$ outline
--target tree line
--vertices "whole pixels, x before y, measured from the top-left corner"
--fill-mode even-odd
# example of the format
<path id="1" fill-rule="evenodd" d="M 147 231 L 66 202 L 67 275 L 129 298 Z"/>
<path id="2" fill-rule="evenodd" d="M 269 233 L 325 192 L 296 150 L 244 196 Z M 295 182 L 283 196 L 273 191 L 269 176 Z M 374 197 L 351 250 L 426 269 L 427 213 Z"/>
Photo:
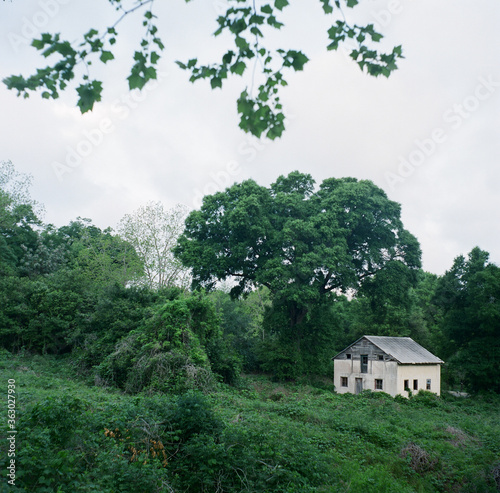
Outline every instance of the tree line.
<path id="1" fill-rule="evenodd" d="M 446 361 L 443 380 L 452 387 L 500 392 L 500 380 L 495 363 L 500 357 L 500 268 L 488 261 L 488 253 L 476 247 L 466 256 L 458 256 L 446 274 L 439 276 L 421 270 L 419 241 L 401 224 L 400 207 L 370 181 L 330 178 L 317 186 L 310 175 L 294 172 L 265 188 L 250 179 L 204 198 L 201 208 L 190 213 L 179 207 L 167 212 L 160 203 L 147 205 L 123 218 L 117 230 L 97 228 L 89 219 L 79 218 L 60 228 L 40 221 L 40 206 L 29 197 L 29 178 L 16 172 L 11 162 L 0 164 L 0 343 L 5 350 L 71 355 L 79 371 L 97 384 L 116 386 L 134 394 L 145 389 L 180 393 L 192 388 L 210 390 L 220 381 L 236 385 L 241 372 L 266 372 L 281 380 L 332 375 L 331 357 L 363 334 L 409 336 Z"/>

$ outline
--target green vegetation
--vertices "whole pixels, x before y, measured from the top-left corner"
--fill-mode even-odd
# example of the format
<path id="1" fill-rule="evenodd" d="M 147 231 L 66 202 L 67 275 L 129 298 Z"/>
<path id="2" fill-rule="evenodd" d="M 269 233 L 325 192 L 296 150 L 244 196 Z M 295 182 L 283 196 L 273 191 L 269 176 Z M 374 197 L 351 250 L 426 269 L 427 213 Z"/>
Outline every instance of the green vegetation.
<path id="1" fill-rule="evenodd" d="M 169 491 L 190 492 L 340 492 L 355 491 L 390 492 L 496 492 L 500 468 L 500 401 L 498 396 L 488 395 L 474 399 L 446 395 L 442 398 L 423 392 L 408 400 L 368 391 L 359 396 L 334 394 L 327 380 L 298 384 L 274 383 L 264 376 L 244 376 L 238 388 L 220 384 L 209 394 L 193 391 L 180 395 L 145 392 L 131 396 L 114 389 L 87 385 L 75 376 L 73 361 L 67 357 L 21 355 L 15 356 L 3 351 L 0 358 L 0 374 L 2 383 L 15 378 L 17 402 L 17 486 L 9 491 L 50 492 L 96 491 L 103 492 Z M 2 454 L 1 470 L 6 472 L 6 454 Z"/>
<path id="2" fill-rule="evenodd" d="M 6 394 L 3 446 L 10 447 L 15 426 L 15 491 L 44 492 L 96 491 L 251 492 L 489 492 L 500 486 L 499 372 L 500 268 L 488 262 L 488 253 L 475 247 L 467 258 L 459 256 L 450 271 L 440 277 L 419 270 L 420 249 L 417 240 L 402 227 L 398 206 L 369 181 L 327 179 L 314 194 L 312 177 L 296 172 L 278 179 L 270 190 L 248 181 L 206 198 L 202 210 L 191 213 L 176 250 L 179 214 L 167 215 L 158 204 L 127 218 L 124 237 L 81 218 L 61 228 L 43 224 L 28 191 L 29 180 L 15 172 L 11 163 L 0 163 L 0 371 Z M 475 398 L 455 398 L 444 391 L 442 399 L 423 391 L 408 400 L 378 392 L 337 396 L 331 383 L 332 356 L 363 334 L 410 336 L 447 361 L 443 371 L 443 387 L 473 391 Z M 185 288 L 186 271 L 172 255 L 163 256 L 161 251 L 176 252 L 191 269 L 195 291 Z M 240 280 L 224 289 L 214 283 L 234 275 Z M 10 458 L 3 453 L 0 465 L 5 476 Z M 144 237 L 144 217 L 156 219 Z"/>
<path id="3" fill-rule="evenodd" d="M 421 271 L 419 242 L 402 225 L 399 205 L 389 200 L 384 192 L 370 182 L 349 178 L 324 180 L 316 191 L 312 176 L 297 172 L 279 177 L 268 189 L 248 180 L 205 198 L 201 210 L 189 213 L 181 236 L 183 210 L 165 211 L 160 204 L 151 204 L 121 221 L 121 236 L 109 228 L 102 230 L 83 217 L 58 228 L 40 221 L 36 202 L 29 198 L 29 178 L 17 173 L 9 161 L 0 165 L 0 346 L 10 351 L 28 350 L 37 354 L 74 354 L 80 370 L 92 380 L 113 385 L 131 392 L 153 389 L 170 392 L 212 387 L 217 380 L 237 384 L 240 372 L 266 372 L 281 380 L 332 374 L 331 357 L 364 334 L 411 337 L 447 362 L 443 372 L 444 384 L 459 390 L 500 392 L 500 375 L 494 363 L 500 359 L 500 268 L 488 262 L 488 253 L 475 247 L 467 257 L 457 257 L 451 270 L 441 277 Z M 194 292 L 186 289 L 186 277 L 191 274 Z M 231 282 L 225 291 L 217 283 L 227 279 Z"/>

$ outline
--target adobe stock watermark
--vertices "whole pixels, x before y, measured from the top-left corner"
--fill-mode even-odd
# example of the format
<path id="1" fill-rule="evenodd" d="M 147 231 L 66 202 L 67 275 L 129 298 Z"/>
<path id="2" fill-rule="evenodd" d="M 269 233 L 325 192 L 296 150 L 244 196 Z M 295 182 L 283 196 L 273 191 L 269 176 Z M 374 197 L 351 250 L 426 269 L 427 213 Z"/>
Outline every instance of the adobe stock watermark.
<path id="1" fill-rule="evenodd" d="M 195 209 L 199 208 L 202 204 L 202 200 L 205 195 L 210 195 L 223 190 L 231 185 L 236 177 L 242 173 L 242 166 L 238 160 L 232 160 L 227 163 L 225 167 L 209 174 L 211 180 L 201 189 L 195 188 L 193 191 L 193 199 L 192 203 Z M 270 141 L 248 135 L 237 147 L 237 151 L 240 156 L 245 158 L 245 163 L 249 164 L 257 157 L 258 153 L 264 150 Z"/>
<path id="2" fill-rule="evenodd" d="M 375 25 L 376 29 L 380 30 L 381 28 L 385 28 L 389 26 L 395 16 L 400 15 L 403 11 L 403 1 L 399 0 L 389 0 L 387 3 L 386 8 L 376 11 L 372 11 L 371 14 L 375 21 Z"/>
<path id="3" fill-rule="evenodd" d="M 227 0 L 214 0 L 212 4 L 215 11 L 218 15 L 224 15 L 229 9 L 234 7 L 234 2 L 232 3 Z M 239 3 L 238 8 L 243 8 L 252 6 L 251 0 L 238 0 Z"/>
<path id="4" fill-rule="evenodd" d="M 7 426 L 8 430 L 6 439 L 8 443 L 7 459 L 7 481 L 11 486 L 15 486 L 16 474 L 16 437 L 17 433 L 16 422 L 16 383 L 15 379 L 9 379 L 7 382 Z"/>
<path id="5" fill-rule="evenodd" d="M 102 118 L 96 126 L 90 129 L 87 129 L 82 132 L 82 137 L 74 146 L 66 146 L 64 161 L 52 161 L 51 166 L 59 182 L 62 183 L 65 175 L 73 172 L 75 168 L 79 167 L 94 151 L 98 147 L 104 142 L 107 136 L 116 130 L 116 121 L 122 121 L 128 118 L 131 112 L 136 108 L 148 97 L 150 93 L 157 89 L 161 83 L 166 77 L 166 73 L 158 72 L 158 76 L 156 80 L 152 80 L 141 90 L 135 89 L 123 95 L 112 103 L 111 108 L 112 116 Z"/>
<path id="6" fill-rule="evenodd" d="M 414 140 L 414 147 L 407 155 L 398 157 L 399 163 L 395 172 L 389 171 L 385 173 L 385 179 L 391 190 L 394 190 L 398 184 L 403 183 L 419 167 L 439 149 L 439 146 L 446 142 L 450 132 L 459 129 L 467 119 L 468 119 L 480 108 L 481 104 L 492 96 L 500 85 L 500 81 L 495 80 L 491 75 L 486 77 L 480 76 L 477 84 L 473 92 L 467 96 L 460 102 L 455 104 L 444 111 L 442 118 L 445 125 L 434 128 L 426 138 Z"/>
<path id="7" fill-rule="evenodd" d="M 39 0 L 37 3 L 39 8 L 33 14 L 28 17 L 24 16 L 21 19 L 21 27 L 19 32 L 8 32 L 7 37 L 14 52 L 18 54 L 19 48 L 31 45 L 32 40 L 40 36 L 44 28 L 49 24 L 50 20 L 54 18 L 59 14 L 61 7 L 67 5 L 74 0 Z"/>

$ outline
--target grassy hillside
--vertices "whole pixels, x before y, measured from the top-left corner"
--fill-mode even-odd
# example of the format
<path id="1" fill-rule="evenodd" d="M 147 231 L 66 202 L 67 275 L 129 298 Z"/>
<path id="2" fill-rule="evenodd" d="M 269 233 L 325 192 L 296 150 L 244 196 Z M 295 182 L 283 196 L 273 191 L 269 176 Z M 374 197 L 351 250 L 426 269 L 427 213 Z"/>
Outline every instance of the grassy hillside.
<path id="1" fill-rule="evenodd" d="M 408 400 L 368 392 L 360 396 L 334 394 L 328 384 L 277 384 L 262 376 L 245 376 L 239 389 L 223 386 L 211 394 L 189 393 L 182 396 L 150 395 L 125 395 L 112 389 L 98 388 L 76 378 L 71 361 L 44 357 L 13 356 L 3 351 L 0 357 L 0 374 L 6 396 L 9 379 L 15 380 L 16 413 L 15 420 L 15 486 L 6 485 L 8 459 L 4 449 L 1 456 L 2 486 L 6 491 L 61 492 L 270 492 L 495 492 L 500 485 L 500 400 L 497 395 L 475 398 L 437 397 L 424 393 Z M 7 401 L 5 397 L 2 424 L 2 447 L 9 447 L 7 423 Z"/>

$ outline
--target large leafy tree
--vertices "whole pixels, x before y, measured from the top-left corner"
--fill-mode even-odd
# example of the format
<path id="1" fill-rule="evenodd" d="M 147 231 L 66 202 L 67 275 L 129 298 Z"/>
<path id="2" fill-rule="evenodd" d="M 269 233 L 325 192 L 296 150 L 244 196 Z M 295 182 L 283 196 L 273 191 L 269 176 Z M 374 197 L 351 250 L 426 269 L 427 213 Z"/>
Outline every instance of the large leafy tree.
<path id="1" fill-rule="evenodd" d="M 299 355 L 305 317 L 334 293 L 357 290 L 370 278 L 396 264 L 407 269 L 417 269 L 420 265 L 420 249 L 416 238 L 404 229 L 400 216 L 400 206 L 387 198 L 385 192 L 369 181 L 359 181 L 353 178 L 325 179 L 317 190 L 311 175 L 294 172 L 286 176 L 281 176 L 268 188 L 249 180 L 204 198 L 202 207 L 188 216 L 184 233 L 179 239 L 175 252 L 184 263 L 192 269 L 194 287 L 213 288 L 218 281 L 233 278 L 235 283 L 231 291 L 234 297 L 247 293 L 259 286 L 267 286 L 272 296 L 274 317 L 279 312 L 284 314 L 287 326 L 282 329 L 293 337 Z"/>
<path id="2" fill-rule="evenodd" d="M 177 62 L 180 67 L 190 72 L 190 81 L 208 79 L 212 88 L 220 88 L 230 75 L 242 76 L 251 73 L 249 84 L 241 93 L 237 102 L 241 128 L 259 137 L 265 134 L 270 140 L 282 135 L 285 119 L 279 94 L 282 87 L 287 85 L 286 72 L 302 70 L 309 58 L 300 49 L 283 46 L 274 50 L 266 46 L 268 39 L 273 37 L 269 30 L 279 30 L 284 26 L 279 17 L 290 2 L 286 0 L 251 1 L 245 0 L 227 0 L 226 9 L 216 20 L 214 36 L 225 35 L 229 42 L 220 60 L 207 64 L 199 63 L 197 58 Z M 134 53 L 130 74 L 127 78 L 130 89 L 141 88 L 149 81 L 157 77 L 158 62 L 165 47 L 160 37 L 159 22 L 153 10 L 154 0 L 108 0 L 109 5 L 117 11 L 116 22 L 102 30 L 90 28 L 79 41 L 69 41 L 62 38 L 60 33 L 44 33 L 31 44 L 45 57 L 54 61 L 31 76 L 16 75 L 3 79 L 6 85 L 25 97 L 31 92 L 40 90 L 43 99 L 57 98 L 61 92 L 67 89 L 75 78 L 81 79 L 76 88 L 78 99 L 77 105 L 83 113 L 92 109 L 95 103 L 102 99 L 103 81 L 92 78 L 91 63 L 96 60 L 105 64 L 113 60 L 118 52 L 116 43 L 119 36 L 120 22 L 126 17 L 139 15 L 144 34 L 139 46 Z M 347 40 L 351 42 L 350 56 L 367 74 L 389 76 L 402 56 L 401 46 L 397 46 L 388 53 L 380 53 L 373 47 L 383 36 L 374 29 L 373 24 L 361 25 L 348 21 L 345 9 L 356 7 L 358 0 L 321 0 L 318 4 L 331 19 L 332 25 L 327 31 L 327 50 L 336 50 Z M 259 67 L 260 78 L 254 78 Z"/>

